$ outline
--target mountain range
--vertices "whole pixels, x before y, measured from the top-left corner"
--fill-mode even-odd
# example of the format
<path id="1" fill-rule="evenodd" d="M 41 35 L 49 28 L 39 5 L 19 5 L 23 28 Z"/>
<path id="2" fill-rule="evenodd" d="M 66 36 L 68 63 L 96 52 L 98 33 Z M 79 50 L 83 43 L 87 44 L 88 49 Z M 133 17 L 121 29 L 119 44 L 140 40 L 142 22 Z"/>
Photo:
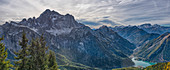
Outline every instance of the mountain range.
<path id="1" fill-rule="evenodd" d="M 170 27 L 161 26 L 157 24 L 152 25 L 148 23 L 142 25 L 140 25 L 137 27 L 144 30 L 149 33 L 152 33 L 163 34 L 167 32 L 170 32 Z"/>
<path id="2" fill-rule="evenodd" d="M 134 64 L 130 57 L 131 56 L 139 57 L 143 60 L 158 62 L 163 61 L 168 61 L 170 60 L 168 52 L 170 43 L 169 44 L 170 33 L 169 35 L 170 29 L 170 27 L 166 27 L 155 24 L 156 25 L 146 24 L 145 24 L 137 26 L 120 26 L 112 27 L 102 26 L 99 28 L 94 30 L 87 26 L 82 23 L 77 22 L 74 17 L 75 16 L 69 15 L 71 14 L 62 15 L 55 11 L 52 11 L 48 9 L 46 9 L 39 17 L 35 18 L 36 17 L 25 19 L 19 22 L 13 22 L 15 21 L 7 22 L 1 26 L 0 24 L 0 37 L 4 36 L 4 40 L 2 41 L 8 49 L 9 56 L 11 56 L 7 58 L 13 61 L 15 56 L 14 51 L 17 51 L 22 48 L 19 45 L 19 40 L 21 40 L 22 32 L 25 31 L 27 38 L 30 40 L 37 37 L 41 36 L 42 35 L 42 33 L 45 38 L 50 50 L 54 51 L 56 55 L 57 62 L 60 67 L 60 69 L 81 69 L 85 70 L 90 69 L 109 69 L 133 66 Z"/>
<path id="3" fill-rule="evenodd" d="M 153 39 L 157 38 L 158 37 L 163 33 L 168 32 L 170 32 L 169 29 L 170 31 L 170 27 L 166 27 L 155 24 L 156 25 L 146 24 L 141 24 L 143 25 L 135 26 L 117 26 L 113 28 L 114 27 L 109 27 L 116 32 L 121 36 L 126 39 L 130 42 L 134 44 L 136 46 L 136 50 L 135 48 L 134 52 L 138 51 L 139 47 L 144 47 L 142 46 L 146 44 Z"/>
<path id="4" fill-rule="evenodd" d="M 30 41 L 33 37 L 34 38 L 38 37 L 43 34 L 46 39 L 47 45 L 50 46 L 49 49 L 53 50 L 60 59 L 57 58 L 57 60 L 58 64 L 64 67 L 72 66 L 87 67 L 107 69 L 125 67 L 134 65 L 134 64 L 128 56 L 132 54 L 133 53 L 133 49 L 135 49 L 135 45 L 134 45 L 127 40 L 118 35 L 118 34 L 106 26 L 103 26 L 96 30 L 93 30 L 89 27 L 77 22 L 72 15 L 68 14 L 64 15 L 59 14 L 58 12 L 47 9 L 37 18 L 33 17 L 34 18 L 24 19 L 19 22 L 13 22 L 15 21 L 7 22 L 0 26 L 0 36 L 4 35 L 4 39 L 3 42 L 8 49 L 10 54 L 10 56 L 14 56 L 16 55 L 12 55 L 14 51 L 18 51 L 21 47 L 18 44 L 20 39 L 21 41 L 22 32 L 25 31 L 27 37 Z M 13 59 L 14 58 L 10 57 L 9 59 Z"/>

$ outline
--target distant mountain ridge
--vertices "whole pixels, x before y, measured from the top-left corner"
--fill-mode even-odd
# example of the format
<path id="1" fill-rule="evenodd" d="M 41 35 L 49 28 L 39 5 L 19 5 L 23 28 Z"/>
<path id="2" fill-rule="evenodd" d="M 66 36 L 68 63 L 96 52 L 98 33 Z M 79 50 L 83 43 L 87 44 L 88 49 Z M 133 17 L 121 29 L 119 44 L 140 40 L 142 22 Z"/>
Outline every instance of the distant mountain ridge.
<path id="1" fill-rule="evenodd" d="M 141 50 L 141 48 L 144 48 L 144 46 L 146 51 L 146 47 L 145 46 L 149 43 L 154 39 L 158 38 L 160 35 L 160 34 L 165 33 L 166 33 L 170 32 L 170 27 L 166 27 L 155 24 L 156 25 L 146 24 L 141 24 L 143 25 L 133 26 L 122 26 L 110 27 L 111 29 L 115 31 L 121 36 L 126 39 L 130 42 L 134 44 L 137 48 L 134 50 L 134 54 L 135 54 L 140 51 L 144 51 L 145 50 Z M 159 60 L 155 60 L 155 62 L 159 62 Z M 148 51 L 152 51 L 154 50 L 150 50 Z M 144 56 L 144 54 L 140 54 L 142 55 Z M 135 55 L 138 56 L 139 54 Z M 148 57 L 147 59 L 149 59 Z"/>
<path id="2" fill-rule="evenodd" d="M 129 26 L 131 25 L 127 26 L 120 26 L 110 27 L 111 29 L 115 31 L 121 36 L 137 46 L 137 47 L 139 46 L 143 46 L 141 45 L 145 44 L 151 40 L 158 37 L 160 35 L 167 32 L 170 32 L 170 27 L 161 26 L 157 24 L 152 25 L 148 23 L 147 23 L 145 24 L 144 24 L 136 26 Z"/>
<path id="3" fill-rule="evenodd" d="M 117 26 L 113 28 L 111 26 L 111 29 L 115 31 L 121 36 L 126 39 L 130 42 L 136 45 L 136 47 L 139 47 L 145 44 L 151 40 L 158 37 L 159 35 L 160 34 L 153 33 L 149 33 L 145 31 L 144 30 L 139 28 L 140 27 L 134 26 Z"/>
<path id="4" fill-rule="evenodd" d="M 147 24 L 143 24 L 138 26 L 138 28 L 142 29 L 149 33 L 152 33 L 163 34 L 167 32 L 170 32 L 170 27 L 167 27 L 156 24 L 152 25 L 148 23 Z"/>
<path id="5" fill-rule="evenodd" d="M 18 42 L 21 38 L 22 33 L 23 29 L 27 34 L 27 37 L 30 41 L 32 38 L 39 37 L 42 33 L 46 39 L 48 47 L 49 45 L 50 47 L 48 48 L 52 50 L 56 53 L 57 57 L 63 58 L 63 60 L 59 59 L 56 60 L 59 62 L 59 65 L 65 65 L 62 67 L 69 67 L 66 65 L 76 65 L 76 67 L 89 67 L 106 69 L 124 67 L 128 66 L 132 66 L 134 64 L 128 56 L 132 54 L 133 53 L 133 49 L 135 49 L 135 46 L 131 43 L 117 34 L 117 33 L 105 26 L 102 27 L 96 30 L 93 30 L 89 27 L 77 22 L 72 15 L 68 14 L 64 15 L 62 15 L 57 12 L 46 9 L 38 18 L 32 17 L 34 18 L 24 19 L 20 22 L 7 22 L 4 24 L 0 26 L 0 36 L 4 35 L 4 39 L 3 41 L 5 45 L 9 50 L 9 51 L 12 55 L 13 51 L 15 51 L 20 50 L 20 45 L 19 47 Z M 66 63 L 66 61 L 68 62 L 70 63 Z"/>
<path id="6" fill-rule="evenodd" d="M 170 32 L 169 32 L 162 34 L 162 35 L 155 39 L 154 39 L 145 45 L 143 46 L 145 47 L 140 48 L 140 52 L 139 50 L 135 55 L 136 56 L 143 60 L 145 60 L 155 62 L 169 62 L 170 60 L 170 56 L 169 52 L 170 54 L 169 48 L 170 50 Z"/>

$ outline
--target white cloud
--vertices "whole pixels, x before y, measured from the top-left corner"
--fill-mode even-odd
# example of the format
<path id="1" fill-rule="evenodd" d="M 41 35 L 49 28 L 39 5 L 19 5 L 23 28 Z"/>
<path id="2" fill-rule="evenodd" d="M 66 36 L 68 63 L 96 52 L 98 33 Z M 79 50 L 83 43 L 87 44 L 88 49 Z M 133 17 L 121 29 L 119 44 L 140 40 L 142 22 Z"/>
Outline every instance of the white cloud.
<path id="1" fill-rule="evenodd" d="M 0 3 L 0 22 L 8 21 L 9 20 L 15 20 L 17 19 L 14 19 L 15 17 L 19 19 L 23 18 L 27 18 L 35 16 L 38 17 L 44 10 L 48 8 L 56 11 L 62 14 L 66 14 L 69 13 L 73 15 L 77 20 L 85 19 L 85 21 L 90 21 L 97 22 L 103 20 L 104 20 L 107 18 L 102 18 L 109 16 L 107 19 L 108 20 L 110 20 L 114 22 L 127 25 L 132 24 L 134 25 L 147 22 L 156 23 L 160 22 L 159 24 L 166 22 L 170 22 L 167 18 L 170 18 L 169 13 L 170 15 L 170 11 L 169 9 L 170 5 L 170 0 L 1 0 Z M 93 27 L 100 26 L 98 25 L 97 25 Z"/>

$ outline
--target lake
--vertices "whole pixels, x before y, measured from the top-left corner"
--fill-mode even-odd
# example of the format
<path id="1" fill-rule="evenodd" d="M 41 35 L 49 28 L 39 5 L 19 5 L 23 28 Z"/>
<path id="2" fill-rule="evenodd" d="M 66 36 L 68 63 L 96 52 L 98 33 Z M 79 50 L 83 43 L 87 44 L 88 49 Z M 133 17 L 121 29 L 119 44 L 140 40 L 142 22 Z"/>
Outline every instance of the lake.
<path id="1" fill-rule="evenodd" d="M 134 65 L 135 67 L 140 66 L 145 67 L 156 64 L 157 63 L 146 62 L 148 61 L 143 61 L 139 60 L 141 61 L 135 60 L 135 56 L 134 58 L 133 56 L 132 61 L 136 64 Z"/>

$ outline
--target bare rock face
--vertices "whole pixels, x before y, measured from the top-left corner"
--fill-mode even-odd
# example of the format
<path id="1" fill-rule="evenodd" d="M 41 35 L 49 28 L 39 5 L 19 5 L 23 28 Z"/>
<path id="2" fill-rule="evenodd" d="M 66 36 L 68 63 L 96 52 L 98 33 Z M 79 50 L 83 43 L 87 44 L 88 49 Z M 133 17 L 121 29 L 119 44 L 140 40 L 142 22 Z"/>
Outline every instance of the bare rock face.
<path id="1" fill-rule="evenodd" d="M 134 64 L 128 56 L 133 53 L 133 49 L 135 49 L 135 46 L 131 43 L 117 34 L 117 33 L 105 26 L 102 27 L 96 30 L 93 30 L 87 26 L 77 22 L 72 15 L 68 14 L 64 15 L 62 15 L 57 12 L 46 9 L 38 18 L 32 17 L 34 18 L 24 19 L 20 22 L 12 22 L 8 23 L 8 22 L 3 25 L 0 26 L 0 32 L 1 32 L 0 36 L 4 35 L 5 39 L 3 41 L 11 54 L 11 55 L 15 56 L 16 55 L 12 55 L 13 51 L 18 51 L 20 48 L 19 44 L 18 46 L 18 41 L 21 40 L 22 33 L 23 29 L 27 34 L 27 37 L 30 41 L 32 38 L 39 37 L 42 33 L 46 39 L 47 45 L 51 47 L 49 48 L 54 51 L 56 54 L 60 54 L 64 56 L 69 60 L 73 62 L 78 63 L 92 67 L 107 69 L 114 68 L 129 66 L 131 66 Z M 127 64 L 126 60 L 127 61 L 129 62 Z M 59 63 L 60 65 L 63 63 Z"/>

